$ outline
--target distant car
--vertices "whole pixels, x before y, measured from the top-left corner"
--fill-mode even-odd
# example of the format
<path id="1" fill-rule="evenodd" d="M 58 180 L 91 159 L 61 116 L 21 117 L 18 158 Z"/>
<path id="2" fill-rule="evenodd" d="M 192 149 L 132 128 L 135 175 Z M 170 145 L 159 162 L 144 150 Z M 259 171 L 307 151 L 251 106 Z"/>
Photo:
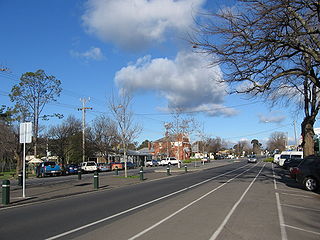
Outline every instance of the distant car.
<path id="1" fill-rule="evenodd" d="M 257 159 L 255 155 L 248 155 L 247 160 L 248 163 L 257 163 Z"/>
<path id="2" fill-rule="evenodd" d="M 57 175 L 62 175 L 62 171 L 61 168 L 56 162 L 52 161 L 45 161 L 47 162 L 43 162 L 38 165 L 36 171 L 36 176 L 39 177 L 44 177 L 50 175 L 52 176 Z"/>
<path id="3" fill-rule="evenodd" d="M 81 168 L 76 164 L 68 164 L 67 166 L 66 164 L 65 170 L 65 174 L 69 175 L 70 174 L 77 174 L 79 169 Z"/>
<path id="4" fill-rule="evenodd" d="M 159 164 L 157 160 L 153 160 L 149 159 L 150 160 L 146 160 L 145 165 L 145 167 L 148 167 L 159 166 Z"/>
<path id="5" fill-rule="evenodd" d="M 162 159 L 159 164 L 162 166 L 171 165 L 176 165 L 181 164 L 181 161 L 176 159 L 175 157 L 169 157 Z"/>
<path id="6" fill-rule="evenodd" d="M 97 165 L 97 163 L 93 161 L 87 161 L 89 162 L 85 162 L 81 163 L 81 171 L 85 173 L 88 172 L 94 172 L 98 170 Z"/>
<path id="7" fill-rule="evenodd" d="M 127 169 L 132 169 L 136 168 L 136 164 L 132 162 L 127 162 Z M 122 166 L 125 167 L 125 162 L 120 162 L 124 165 Z"/>
<path id="8" fill-rule="evenodd" d="M 111 171 L 111 167 L 110 164 L 104 163 L 98 163 L 97 165 L 99 173 L 100 172 L 102 172 Z"/>
<path id="9" fill-rule="evenodd" d="M 305 189 L 309 191 L 315 191 L 319 190 L 320 186 L 320 157 L 312 155 L 305 158 L 303 160 L 296 168 L 296 181 L 301 184 L 302 184 Z"/>
<path id="10" fill-rule="evenodd" d="M 208 157 L 203 157 L 201 160 L 201 162 L 207 163 L 210 162 L 210 158 Z"/>

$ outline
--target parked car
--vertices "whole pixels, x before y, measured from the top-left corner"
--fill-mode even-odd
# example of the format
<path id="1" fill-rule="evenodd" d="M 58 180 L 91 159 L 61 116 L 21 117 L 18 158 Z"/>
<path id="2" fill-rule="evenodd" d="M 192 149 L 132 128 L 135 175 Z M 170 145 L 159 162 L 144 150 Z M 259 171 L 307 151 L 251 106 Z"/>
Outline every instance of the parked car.
<path id="1" fill-rule="evenodd" d="M 247 160 L 248 163 L 257 163 L 257 160 L 256 155 L 248 155 Z"/>
<path id="2" fill-rule="evenodd" d="M 136 168 L 136 164 L 132 162 L 127 162 L 127 169 L 132 169 Z M 125 162 L 121 162 L 123 165 L 123 169 L 125 166 Z"/>
<path id="3" fill-rule="evenodd" d="M 124 168 L 124 164 L 120 162 L 112 162 L 111 164 L 110 162 L 111 169 L 112 171 L 116 169 L 121 170 L 125 169 Z"/>
<path id="4" fill-rule="evenodd" d="M 65 174 L 77 174 L 79 169 L 81 168 L 76 164 L 69 164 L 65 166 Z"/>
<path id="5" fill-rule="evenodd" d="M 56 162 L 52 161 L 45 161 L 47 162 L 43 162 L 38 165 L 36 171 L 36 176 L 39 177 L 44 177 L 50 175 L 52 176 L 57 175 L 62 175 L 62 171 L 61 168 Z"/>
<path id="6" fill-rule="evenodd" d="M 111 171 L 111 167 L 110 164 L 104 163 L 98 163 L 97 165 L 99 173 L 100 172 L 102 172 Z"/>
<path id="7" fill-rule="evenodd" d="M 284 162 L 289 159 L 294 159 L 301 158 L 299 159 L 303 158 L 303 152 L 301 151 L 282 151 L 280 156 L 279 159 L 279 163 L 278 161 L 279 166 L 283 166 Z"/>
<path id="8" fill-rule="evenodd" d="M 89 161 L 81 163 L 81 171 L 85 173 L 88 172 L 94 172 L 98 170 L 97 165 L 97 163 L 93 161 Z"/>
<path id="9" fill-rule="evenodd" d="M 319 189 L 320 183 L 320 157 L 312 155 L 305 158 L 303 160 L 296 168 L 297 168 L 296 177 L 296 181 L 304 186 L 305 189 L 309 191 L 316 191 Z"/>
<path id="10" fill-rule="evenodd" d="M 145 167 L 148 167 L 159 166 L 159 164 L 157 160 L 153 160 L 149 159 L 150 160 L 146 160 L 145 165 Z"/>
<path id="11" fill-rule="evenodd" d="M 176 159 L 175 157 L 168 157 L 166 158 L 165 158 L 160 161 L 160 165 L 162 166 L 171 165 L 176 165 L 181 164 L 181 161 Z"/>
<path id="12" fill-rule="evenodd" d="M 289 169 L 293 167 L 297 167 L 302 161 L 304 159 L 300 158 L 296 158 L 292 157 L 294 158 L 289 158 L 284 161 L 283 168 L 288 170 Z"/>

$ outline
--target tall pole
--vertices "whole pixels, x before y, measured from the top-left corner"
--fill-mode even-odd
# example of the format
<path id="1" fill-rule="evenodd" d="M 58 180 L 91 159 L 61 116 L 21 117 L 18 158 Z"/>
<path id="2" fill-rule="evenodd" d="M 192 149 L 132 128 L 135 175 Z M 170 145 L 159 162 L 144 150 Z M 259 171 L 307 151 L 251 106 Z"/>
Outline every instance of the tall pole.
<path id="1" fill-rule="evenodd" d="M 86 99 L 84 98 L 80 98 L 80 101 L 82 101 L 82 108 L 78 108 L 79 112 L 81 109 L 82 113 L 82 156 L 83 154 L 82 159 L 84 163 L 85 161 L 85 114 L 87 109 L 88 109 L 92 110 L 93 109 L 89 107 L 85 107 L 86 102 L 91 100 L 89 99 L 91 98 Z"/>
<path id="2" fill-rule="evenodd" d="M 295 142 L 295 146 L 296 150 L 295 148 L 296 151 L 298 147 L 297 139 L 296 128 L 296 121 L 295 120 L 293 121 L 294 129 Z"/>

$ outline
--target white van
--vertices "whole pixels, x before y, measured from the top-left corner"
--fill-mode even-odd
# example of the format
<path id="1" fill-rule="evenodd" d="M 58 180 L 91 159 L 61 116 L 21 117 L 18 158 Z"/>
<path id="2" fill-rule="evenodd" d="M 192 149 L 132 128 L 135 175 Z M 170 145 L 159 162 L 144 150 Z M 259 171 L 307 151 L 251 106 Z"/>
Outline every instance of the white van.
<path id="1" fill-rule="evenodd" d="M 98 170 L 96 162 L 92 161 L 87 161 L 89 162 L 83 162 L 81 165 L 81 171 L 85 173 L 86 172 L 94 172 Z"/>
<path id="2" fill-rule="evenodd" d="M 282 166 L 283 166 L 283 165 L 285 161 L 285 160 L 290 159 L 298 159 L 296 158 L 302 159 L 303 157 L 303 152 L 301 151 L 284 151 L 282 152 L 281 153 L 281 154 L 279 158 L 279 165 Z"/>

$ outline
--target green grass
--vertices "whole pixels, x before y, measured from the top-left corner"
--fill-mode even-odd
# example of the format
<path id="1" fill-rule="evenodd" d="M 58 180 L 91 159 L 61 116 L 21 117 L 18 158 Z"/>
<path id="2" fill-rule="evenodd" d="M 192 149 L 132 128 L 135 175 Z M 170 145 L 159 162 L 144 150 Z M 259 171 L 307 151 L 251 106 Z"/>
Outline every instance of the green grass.
<path id="1" fill-rule="evenodd" d="M 10 171 L 4 172 L 0 172 L 0 180 L 9 180 L 16 179 L 19 177 L 16 175 L 16 171 L 14 170 Z M 27 178 L 34 177 L 35 177 L 35 174 L 27 173 Z"/>
<path id="2" fill-rule="evenodd" d="M 275 159 L 271 157 L 269 158 L 267 158 L 263 161 L 266 162 L 271 162 Z"/>

